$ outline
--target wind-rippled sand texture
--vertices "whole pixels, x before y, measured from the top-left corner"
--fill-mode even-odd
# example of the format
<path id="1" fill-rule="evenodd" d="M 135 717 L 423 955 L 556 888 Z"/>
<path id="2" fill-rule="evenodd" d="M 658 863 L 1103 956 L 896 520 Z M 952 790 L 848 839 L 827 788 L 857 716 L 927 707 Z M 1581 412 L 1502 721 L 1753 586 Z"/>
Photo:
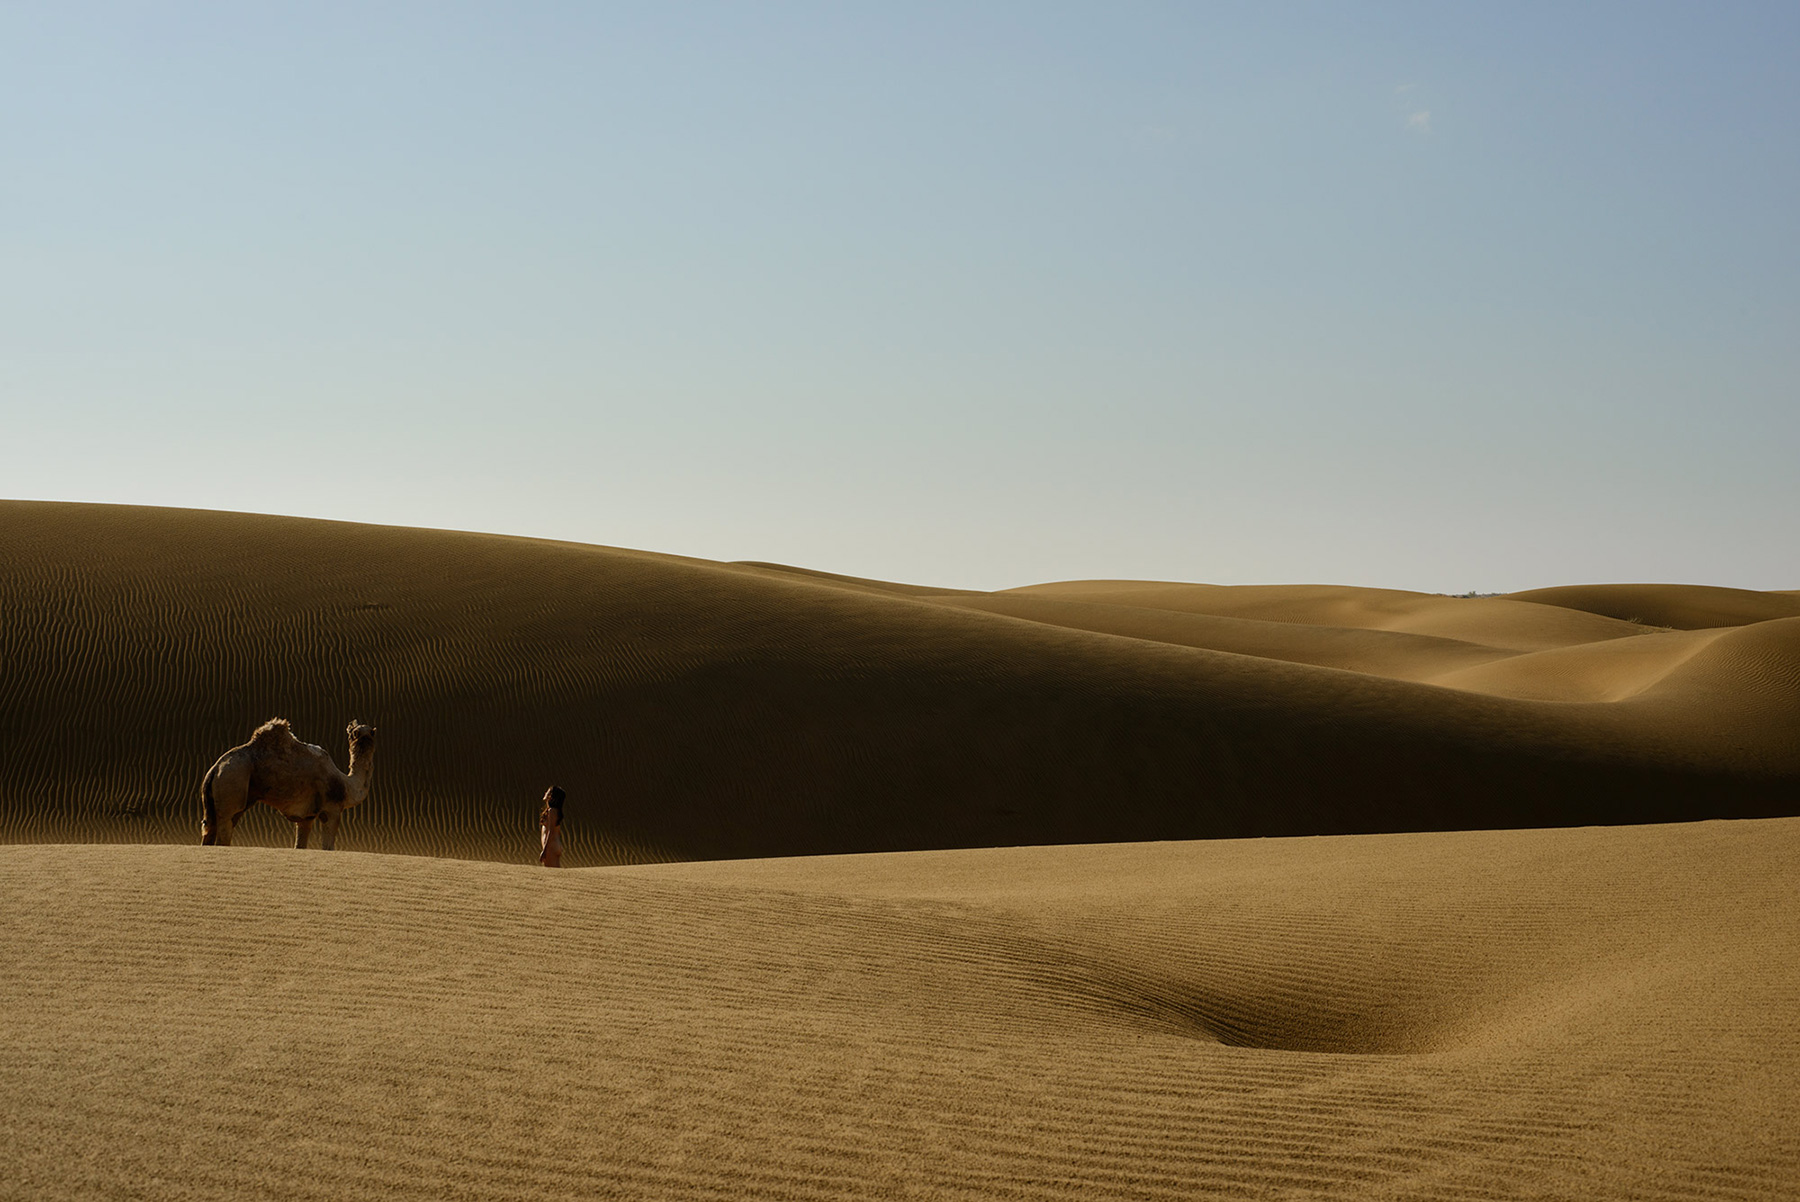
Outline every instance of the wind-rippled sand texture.
<path id="1" fill-rule="evenodd" d="M 1795 884 L 1800 818 L 1655 826 L 969 850 L 544 871 L 527 866 L 396 856 L 159 846 L 0 846 L 0 1198 L 973 1198 L 1782 1199 L 1800 1182 L 1800 921 Z"/>
<path id="2" fill-rule="evenodd" d="M 863 581 L 771 565 L 731 564 L 540 540 L 199 511 L 6 501 L 0 512 L 0 842 L 197 842 L 200 778 L 216 756 L 277 715 L 345 763 L 344 724 L 357 717 L 381 728 L 372 799 L 347 815 L 339 848 L 514 861 L 534 858 L 537 799 L 550 782 L 569 789 L 568 864 L 985 846 L 1633 822 L 1800 813 L 1800 594 L 1681 586 L 1591 586 L 1481 599 L 1329 586 L 1240 587 L 1097 580 L 982 593 Z M 239 829 L 239 843 L 289 844 L 286 821 L 258 806 Z"/>

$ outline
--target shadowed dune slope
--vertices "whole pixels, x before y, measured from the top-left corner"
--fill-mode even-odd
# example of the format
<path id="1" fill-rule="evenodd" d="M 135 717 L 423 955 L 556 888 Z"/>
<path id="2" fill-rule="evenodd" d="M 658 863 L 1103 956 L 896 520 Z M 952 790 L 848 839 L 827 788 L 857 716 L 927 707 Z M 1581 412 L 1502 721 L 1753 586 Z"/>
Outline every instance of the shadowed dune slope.
<path id="1" fill-rule="evenodd" d="M 1219 1197 L 1780 1199 L 1800 1176 L 1791 1118 L 1800 1102 L 1798 819 L 1663 826 L 969 850 L 545 872 L 522 866 L 405 857 L 163 847 L 0 846 L 0 1196 L 40 1198 L 970 1198 Z"/>
<path id="2" fill-rule="evenodd" d="M 0 841 L 194 841 L 200 777 L 215 757 L 274 715 L 344 761 L 343 725 L 357 717 L 381 728 L 372 799 L 347 817 L 340 848 L 530 860 L 537 798 L 551 781 L 570 790 L 570 863 L 1160 839 L 1610 823 L 1800 813 L 1800 622 L 1775 619 L 1718 633 L 1674 634 L 1554 605 L 1317 586 L 1248 588 L 1100 581 L 977 594 L 539 540 L 199 511 L 0 502 Z M 250 844 L 291 841 L 283 820 L 259 807 L 240 834 Z"/>
<path id="3" fill-rule="evenodd" d="M 1769 592 L 1691 585 L 1624 584 L 1555 587 L 1510 594 L 1508 599 L 1561 607 L 1656 626 L 1687 630 L 1743 625 L 1800 616 L 1800 595 L 1790 592 Z"/>

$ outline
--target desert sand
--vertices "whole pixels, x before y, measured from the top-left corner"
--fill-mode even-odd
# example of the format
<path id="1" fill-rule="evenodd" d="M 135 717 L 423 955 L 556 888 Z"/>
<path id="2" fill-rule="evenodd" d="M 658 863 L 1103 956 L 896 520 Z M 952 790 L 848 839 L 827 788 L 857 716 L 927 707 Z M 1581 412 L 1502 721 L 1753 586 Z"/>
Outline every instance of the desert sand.
<path id="1" fill-rule="evenodd" d="M 0 516 L 0 1197 L 960 1197 L 1785 1198 L 1800 1174 L 1800 594 L 1672 585 L 1592 585 L 1474 598 L 1357 588 L 1079 580 L 985 593 L 527 539 L 195 511 L 5 501 Z M 293 851 L 287 822 L 259 808 L 230 848 L 199 848 L 199 779 L 218 754 L 276 715 L 344 761 L 343 725 L 359 717 L 382 731 L 371 799 L 346 815 L 337 852 Z M 568 872 L 534 868 L 536 799 L 551 781 L 569 789 Z"/>
<path id="2" fill-rule="evenodd" d="M 1790 815 L 1800 782 L 1800 595 L 1682 586 L 1553 589 L 1551 601 L 1450 597 L 1376 589 L 1089 581 L 980 594 L 530 539 L 235 514 L 112 506 L 0 502 L 5 681 L 0 693 L 0 842 L 192 842 L 198 837 L 200 776 L 215 758 L 274 716 L 345 761 L 344 724 L 359 717 L 382 730 L 373 798 L 345 816 L 342 848 L 521 862 L 532 850 L 538 799 L 552 781 L 570 791 L 569 865 L 1083 842 L 1524 827 Z M 292 842 L 286 822 L 259 808 L 240 838 L 276 846 Z"/>
<path id="3" fill-rule="evenodd" d="M 922 852 L 549 872 L 531 867 L 384 855 L 156 846 L 0 846 L 0 994 L 9 1022 L 0 1053 L 0 1190 L 10 1197 L 959 1197 L 1784 1198 L 1800 1175 L 1793 1116 L 1800 1073 L 1800 913 L 1793 884 L 1800 819 L 1656 826 Z"/>

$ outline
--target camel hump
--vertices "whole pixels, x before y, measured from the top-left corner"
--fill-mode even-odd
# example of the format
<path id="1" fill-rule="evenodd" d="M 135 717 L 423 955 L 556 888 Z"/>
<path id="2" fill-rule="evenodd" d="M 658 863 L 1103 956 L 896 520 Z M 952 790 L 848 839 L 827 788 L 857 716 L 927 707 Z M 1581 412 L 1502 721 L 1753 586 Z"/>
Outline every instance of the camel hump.
<path id="1" fill-rule="evenodd" d="M 276 718 L 266 722 L 254 731 L 250 744 L 260 750 L 286 746 L 296 742 L 287 719 Z"/>

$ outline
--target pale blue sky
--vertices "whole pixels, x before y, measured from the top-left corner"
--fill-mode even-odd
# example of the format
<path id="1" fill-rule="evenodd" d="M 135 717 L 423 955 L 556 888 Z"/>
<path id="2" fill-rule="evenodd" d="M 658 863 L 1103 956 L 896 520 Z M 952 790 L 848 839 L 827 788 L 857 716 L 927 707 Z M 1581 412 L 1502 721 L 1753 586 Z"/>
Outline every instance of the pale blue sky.
<path id="1" fill-rule="evenodd" d="M 974 587 L 1096 576 L 1494 590 L 1590 581 L 1667 580 L 1800 589 L 1800 6 L 1785 4 L 324 4 L 0 4 L 0 495 L 251 510 L 517 533 Z"/>

